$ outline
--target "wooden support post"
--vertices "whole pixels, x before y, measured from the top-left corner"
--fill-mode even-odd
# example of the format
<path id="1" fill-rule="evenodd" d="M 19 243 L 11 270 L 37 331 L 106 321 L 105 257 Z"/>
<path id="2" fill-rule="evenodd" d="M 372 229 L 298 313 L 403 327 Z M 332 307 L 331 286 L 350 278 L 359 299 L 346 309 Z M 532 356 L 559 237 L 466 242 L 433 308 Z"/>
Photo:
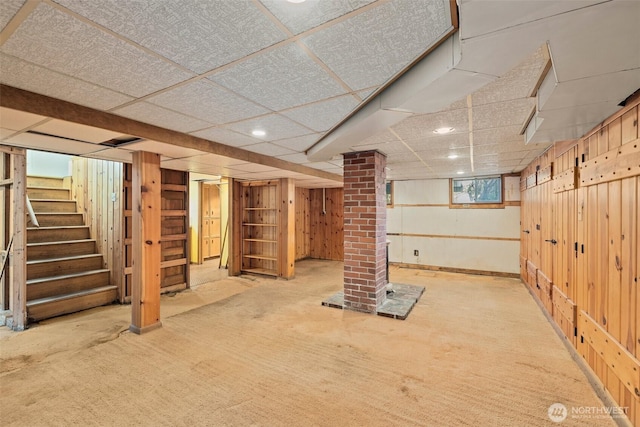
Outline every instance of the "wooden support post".
<path id="1" fill-rule="evenodd" d="M 132 199 L 133 197 L 132 221 L 132 323 L 129 330 L 138 334 L 147 332 L 161 326 L 160 317 L 161 261 L 161 183 L 160 156 L 154 153 L 144 152 L 134 152 L 133 156 Z"/>
<path id="2" fill-rule="evenodd" d="M 27 185 L 26 180 L 26 157 L 25 150 L 20 150 L 20 152 L 15 152 L 13 157 L 13 239 L 11 265 L 13 292 L 12 290 L 13 331 L 21 331 L 25 329 L 27 319 L 26 304 L 26 282 L 27 278 L 26 259 L 26 246 L 27 242 L 26 231 L 26 189 Z"/>
<path id="3" fill-rule="evenodd" d="M 229 228 L 228 271 L 228 275 L 233 276 L 240 275 L 242 266 L 241 258 L 242 250 L 242 223 L 243 219 L 242 202 L 242 186 L 240 182 L 230 178 L 229 185 Z"/>
<path id="4" fill-rule="evenodd" d="M 295 185 L 293 179 L 287 178 L 282 178 L 279 185 L 280 193 L 279 197 L 280 209 L 278 249 L 278 264 L 279 262 L 278 273 L 279 277 L 290 279 L 294 277 L 295 249 Z"/>

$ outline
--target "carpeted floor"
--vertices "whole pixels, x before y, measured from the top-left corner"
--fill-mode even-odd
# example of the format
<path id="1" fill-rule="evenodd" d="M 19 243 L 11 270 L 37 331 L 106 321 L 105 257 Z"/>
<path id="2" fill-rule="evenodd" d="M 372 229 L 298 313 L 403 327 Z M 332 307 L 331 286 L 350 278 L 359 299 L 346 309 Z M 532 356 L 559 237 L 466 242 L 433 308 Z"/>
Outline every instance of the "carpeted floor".
<path id="1" fill-rule="evenodd" d="M 321 307 L 321 301 L 341 288 L 342 263 L 309 260 L 297 264 L 295 280 L 287 281 L 253 277 L 229 278 L 163 300 L 163 327 L 140 337 L 125 331 L 129 307 L 117 306 L 44 323 L 24 333 L 0 333 L 0 420 L 3 426 L 77 425 L 210 426 L 458 426 L 540 426 L 615 425 L 612 419 L 567 419 L 561 424 L 553 424 L 546 413 L 552 403 L 561 403 L 568 407 L 603 407 L 593 390 L 519 280 L 431 272 L 393 268 L 391 280 L 423 286 L 427 289 L 406 321 Z M 64 348 L 65 337 L 95 328 L 91 339 L 73 340 Z M 215 302 L 213 286 L 223 290 L 224 296 Z"/>

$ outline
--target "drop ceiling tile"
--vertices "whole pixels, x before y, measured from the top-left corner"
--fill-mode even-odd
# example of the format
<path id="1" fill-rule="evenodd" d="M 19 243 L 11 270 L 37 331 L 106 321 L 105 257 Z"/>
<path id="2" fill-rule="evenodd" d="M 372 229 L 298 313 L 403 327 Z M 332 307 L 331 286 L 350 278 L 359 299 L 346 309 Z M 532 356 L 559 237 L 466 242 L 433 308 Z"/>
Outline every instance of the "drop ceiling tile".
<path id="1" fill-rule="evenodd" d="M 261 140 L 223 128 L 210 128 L 191 133 L 192 135 L 216 142 L 236 147 L 242 147 L 248 145 L 259 143 Z"/>
<path id="2" fill-rule="evenodd" d="M 161 154 L 166 157 L 176 159 L 200 155 L 205 153 L 200 151 L 166 143 L 148 140 L 144 140 L 142 141 L 126 145 L 126 149 L 132 151 L 146 151 Z"/>
<path id="3" fill-rule="evenodd" d="M 146 95 L 194 76 L 194 74 L 183 70 L 144 51 L 46 4 L 41 3 L 2 46 L 1 51 L 37 65 L 57 71 L 112 90 L 116 90 L 135 97 Z"/>
<path id="4" fill-rule="evenodd" d="M 352 0 L 330 1 L 311 1 L 295 4 L 278 0 L 260 0 L 273 14 L 281 22 L 293 33 L 296 34 L 303 32 L 362 7 L 370 3 L 375 0 Z"/>
<path id="5" fill-rule="evenodd" d="M 103 149 L 103 147 L 95 144 L 82 142 L 30 133 L 23 133 L 7 139 L 6 143 L 17 146 L 27 148 L 64 154 L 81 155 L 92 153 Z"/>
<path id="6" fill-rule="evenodd" d="M 250 163 L 248 162 L 229 157 L 208 153 L 189 157 L 181 158 L 184 160 L 192 161 L 196 163 L 209 164 L 223 166 L 227 167 L 229 166 L 240 165 Z"/>
<path id="7" fill-rule="evenodd" d="M 11 56 L 0 53 L 0 82 L 4 84 L 81 105 L 101 110 L 107 110 L 132 100 L 133 98 L 118 92 L 107 89 L 30 63 Z"/>
<path id="8" fill-rule="evenodd" d="M 486 85 L 472 94 L 472 106 L 476 106 L 522 98 L 527 98 L 535 86 L 545 67 L 546 61 L 543 51 L 546 47 L 539 48 L 518 65 L 496 80 Z"/>
<path id="9" fill-rule="evenodd" d="M 209 127 L 211 124 L 195 118 L 189 117 L 173 111 L 145 102 L 138 102 L 127 106 L 113 110 L 113 113 L 139 121 L 164 128 L 182 132 L 189 132 Z"/>
<path id="10" fill-rule="evenodd" d="M 273 115 L 263 116 L 231 124 L 227 126 L 228 129 L 250 136 L 254 130 L 258 129 L 266 132 L 265 136 L 255 138 L 264 141 L 272 141 L 291 138 L 306 135 L 311 133 L 311 131 L 280 115 L 272 114 Z"/>
<path id="11" fill-rule="evenodd" d="M 447 148 L 452 149 L 462 149 L 470 145 L 469 134 L 467 133 L 456 133 L 458 132 L 447 135 L 437 135 L 430 137 L 415 139 L 408 139 L 405 141 L 413 150 L 418 151 Z"/>
<path id="12" fill-rule="evenodd" d="M 285 34 L 249 0 L 219 1 L 138 1 L 101 0 L 99 8 L 92 2 L 80 2 L 73 0 L 54 0 L 66 7 L 144 46 L 177 63 L 198 73 L 202 73 L 267 47 L 284 39 Z"/>
<path id="13" fill-rule="evenodd" d="M 299 152 L 303 152 L 310 148 L 311 146 L 321 138 L 322 134 L 318 133 L 319 134 L 311 134 L 298 137 L 285 139 L 281 140 L 273 141 L 274 144 Z"/>
<path id="14" fill-rule="evenodd" d="M 519 142 L 520 143 L 504 143 L 500 144 L 480 145 L 474 145 L 474 155 L 479 155 L 479 156 L 492 154 L 505 153 L 517 153 L 519 152 L 524 153 L 531 149 L 523 143 Z"/>
<path id="15" fill-rule="evenodd" d="M 317 132 L 327 131 L 345 117 L 358 105 L 358 101 L 351 95 L 347 95 L 324 101 L 315 103 L 285 111 L 281 113 L 285 116 Z"/>
<path id="16" fill-rule="evenodd" d="M 276 156 L 276 157 L 282 160 L 298 164 L 304 164 L 309 163 L 309 161 L 305 153 L 295 153 L 293 154 L 282 155 Z"/>
<path id="17" fill-rule="evenodd" d="M 474 131 L 478 130 L 489 129 L 500 127 L 515 126 L 522 127 L 535 106 L 535 99 L 531 98 L 519 99 L 473 107 L 473 125 Z"/>
<path id="18" fill-rule="evenodd" d="M 209 77 L 213 81 L 259 104 L 276 111 L 301 105 L 339 95 L 344 93 L 343 88 L 336 82 L 298 46 L 293 43 L 272 50 L 244 61 Z"/>
<path id="19" fill-rule="evenodd" d="M 146 101 L 214 124 L 221 124 L 246 119 L 271 112 L 270 111 L 211 83 L 207 80 L 203 80 L 181 86 L 156 96 L 149 97 Z"/>
<path id="20" fill-rule="evenodd" d="M 418 2 L 399 0 L 394 0 L 314 33 L 301 40 L 352 89 L 361 89 L 382 84 L 405 67 L 441 37 L 451 28 L 450 7 L 449 0 L 434 0 L 427 2 Z"/>
<path id="21" fill-rule="evenodd" d="M 36 131 L 58 136 L 94 143 L 99 143 L 123 136 L 121 133 L 109 131 L 107 130 L 75 123 L 54 119 L 49 121 L 32 129 Z"/>
<path id="22" fill-rule="evenodd" d="M 293 154 L 294 151 L 281 146 L 266 142 L 260 143 L 243 147 L 243 149 L 257 153 L 271 156 L 275 156 L 289 154 Z"/>
<path id="23" fill-rule="evenodd" d="M 1 127 L 0 128 L 0 141 L 1 141 L 7 138 L 12 135 L 17 131 L 9 129 L 8 129 Z"/>
<path id="24" fill-rule="evenodd" d="M 0 8 L 0 31 L 4 29 L 4 28 L 10 21 L 18 11 L 26 2 L 26 0 L 3 0 L 2 5 Z"/>
<path id="25" fill-rule="evenodd" d="M 460 110 L 454 110 L 428 114 L 415 115 L 407 118 L 391 127 L 404 141 L 411 141 L 426 138 L 437 138 L 444 139 L 453 135 L 458 135 L 469 131 L 468 111 L 465 109 Z M 433 131 L 443 127 L 453 127 L 455 130 L 453 134 L 441 135 L 434 134 Z"/>
<path id="26" fill-rule="evenodd" d="M 518 141 L 519 142 L 524 143 L 524 136 L 519 134 L 521 129 L 521 125 L 514 125 L 516 126 L 497 127 L 492 129 L 478 130 L 474 130 L 474 146 Z"/>
<path id="27" fill-rule="evenodd" d="M 378 132 L 362 141 L 356 143 L 353 147 L 358 147 L 358 151 L 360 148 L 360 146 L 376 145 L 393 141 L 394 142 L 398 142 L 398 138 L 390 131 L 385 129 L 384 131 Z"/>
<path id="28" fill-rule="evenodd" d="M 364 100 L 374 93 L 379 87 L 380 86 L 374 86 L 374 87 L 363 90 L 356 92 L 357 95 Z"/>
<path id="29" fill-rule="evenodd" d="M 14 131 L 18 131 L 34 125 L 48 118 L 46 117 L 4 107 L 0 107 L 0 127 Z"/>
<path id="30" fill-rule="evenodd" d="M 127 163 L 132 163 L 132 152 L 125 149 L 111 148 L 88 154 L 85 157 L 93 158 L 112 161 Z"/>

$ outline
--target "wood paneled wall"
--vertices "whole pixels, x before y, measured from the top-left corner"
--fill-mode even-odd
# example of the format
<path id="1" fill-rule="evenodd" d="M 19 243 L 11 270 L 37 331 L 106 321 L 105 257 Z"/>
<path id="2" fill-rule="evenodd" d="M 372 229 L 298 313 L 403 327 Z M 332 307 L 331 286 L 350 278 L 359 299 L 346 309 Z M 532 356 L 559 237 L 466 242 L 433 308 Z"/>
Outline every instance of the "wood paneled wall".
<path id="1" fill-rule="evenodd" d="M 636 427 L 640 425 L 640 294 L 637 290 L 640 264 L 638 245 L 640 241 L 640 141 L 638 133 L 638 106 L 640 98 L 636 99 L 577 142 L 558 143 L 524 170 L 521 177 L 522 207 L 521 276 L 541 302 L 620 407 L 627 408 L 628 417 Z"/>
<path id="2" fill-rule="evenodd" d="M 123 232 L 122 228 L 123 202 L 122 198 L 123 172 L 123 164 L 115 162 L 102 160 L 73 157 L 72 162 L 72 199 L 76 201 L 78 210 L 85 215 L 85 224 L 89 226 L 91 235 L 96 241 L 97 251 L 103 255 L 104 268 L 110 269 L 111 284 L 118 286 L 120 298 L 124 295 L 123 282 Z"/>
<path id="3" fill-rule="evenodd" d="M 343 215 L 344 209 L 342 188 L 312 189 L 296 188 L 296 259 L 311 258 L 343 261 L 344 236 L 343 231 Z"/>

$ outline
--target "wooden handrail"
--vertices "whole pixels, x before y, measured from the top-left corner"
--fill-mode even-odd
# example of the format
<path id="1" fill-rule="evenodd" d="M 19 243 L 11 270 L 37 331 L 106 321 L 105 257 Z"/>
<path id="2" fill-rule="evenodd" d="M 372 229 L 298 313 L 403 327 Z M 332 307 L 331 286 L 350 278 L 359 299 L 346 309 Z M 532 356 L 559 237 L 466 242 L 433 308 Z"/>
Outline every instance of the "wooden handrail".
<path id="1" fill-rule="evenodd" d="M 40 226 L 38 221 L 37 220 L 36 215 L 34 211 L 29 198 L 27 194 L 26 199 L 26 204 L 29 216 L 32 223 L 35 227 L 39 228 Z"/>

